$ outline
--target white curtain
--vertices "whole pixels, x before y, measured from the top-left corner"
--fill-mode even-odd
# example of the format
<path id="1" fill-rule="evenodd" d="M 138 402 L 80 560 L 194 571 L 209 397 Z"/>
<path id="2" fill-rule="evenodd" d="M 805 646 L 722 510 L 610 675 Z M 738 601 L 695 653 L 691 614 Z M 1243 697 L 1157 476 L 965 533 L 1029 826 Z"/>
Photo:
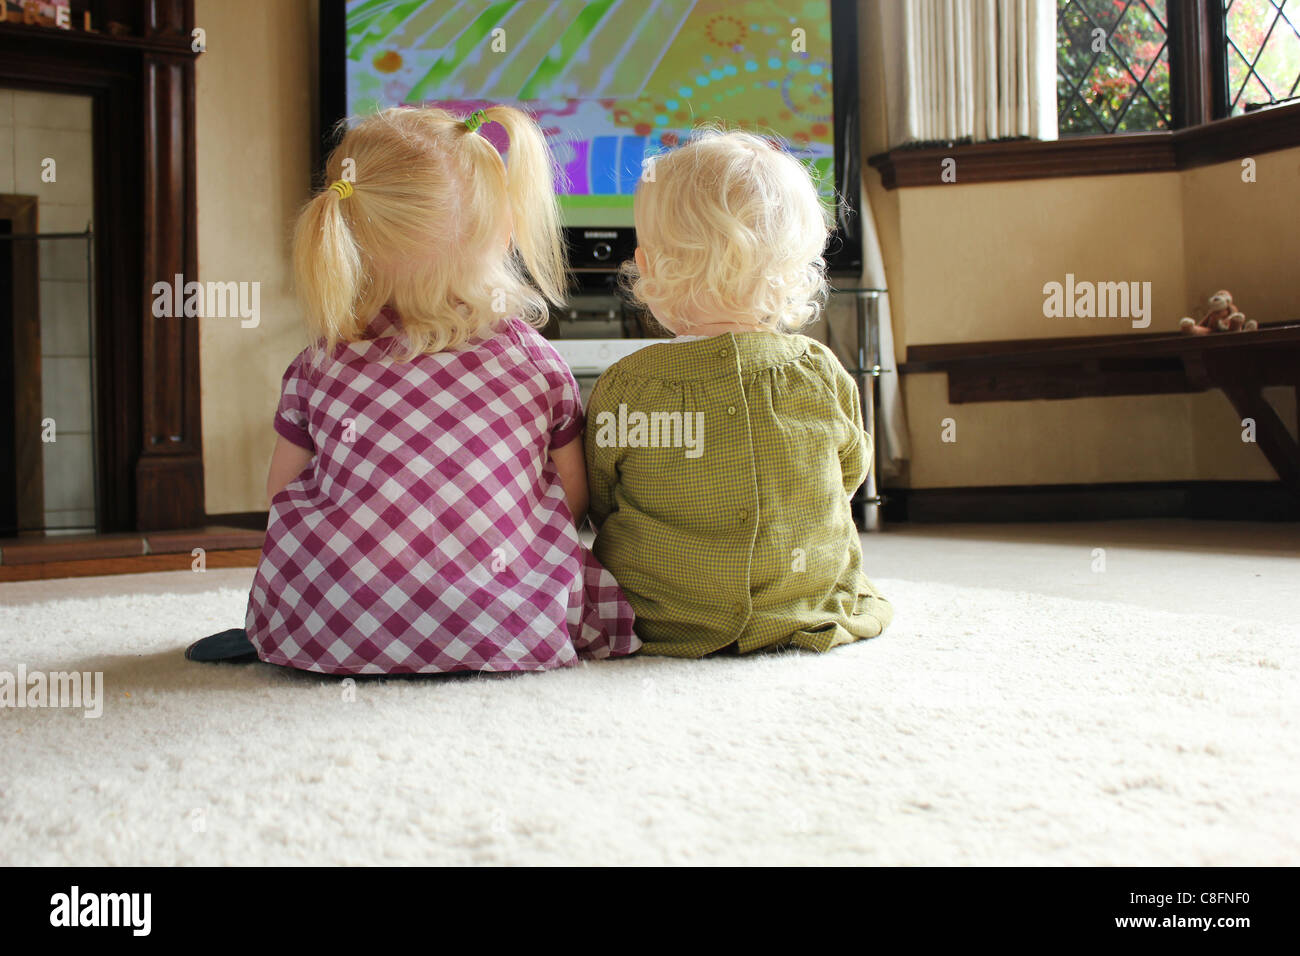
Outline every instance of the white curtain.
<path id="1" fill-rule="evenodd" d="M 970 139 L 978 141 L 1015 137 L 1049 140 L 1057 138 L 1055 0 L 879 0 L 881 39 L 884 51 L 888 137 L 890 147 L 907 143 Z"/>

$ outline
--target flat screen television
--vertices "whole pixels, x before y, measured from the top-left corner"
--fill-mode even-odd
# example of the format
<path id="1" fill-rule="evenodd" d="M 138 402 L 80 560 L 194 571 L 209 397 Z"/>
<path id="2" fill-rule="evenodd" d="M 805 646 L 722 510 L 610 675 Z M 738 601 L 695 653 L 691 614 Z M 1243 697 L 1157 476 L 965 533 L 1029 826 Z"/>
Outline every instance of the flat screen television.
<path id="1" fill-rule="evenodd" d="M 632 201 L 644 160 L 681 142 L 698 123 L 714 122 L 763 134 L 803 160 L 813 172 L 837 225 L 826 254 L 831 273 L 855 274 L 860 270 L 858 42 L 856 0 L 401 0 L 321 0 L 321 127 L 325 152 L 334 145 L 339 120 L 397 105 L 435 105 L 463 114 L 495 102 L 520 106 L 539 120 L 557 161 L 557 189 L 573 268 L 588 287 L 598 287 L 635 248 Z M 501 150 L 507 149 L 503 130 L 491 123 L 482 130 Z"/>

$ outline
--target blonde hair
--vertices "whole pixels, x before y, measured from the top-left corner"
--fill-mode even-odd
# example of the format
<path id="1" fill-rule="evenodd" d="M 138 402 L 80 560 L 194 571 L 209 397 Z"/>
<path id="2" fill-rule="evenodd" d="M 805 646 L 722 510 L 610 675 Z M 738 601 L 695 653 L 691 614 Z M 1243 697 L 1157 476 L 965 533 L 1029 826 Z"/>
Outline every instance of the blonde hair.
<path id="1" fill-rule="evenodd" d="M 714 313 L 752 314 L 756 327 L 792 332 L 817 319 L 826 294 L 824 250 L 829 237 L 830 218 L 805 167 L 794 157 L 754 134 L 707 128 L 695 132 L 687 144 L 649 161 L 650 175 L 643 175 L 634 203 L 637 240 L 646 260 L 643 272 L 632 262 L 622 266 L 624 288 L 676 330 L 688 330 Z"/>
<path id="2" fill-rule="evenodd" d="M 562 305 L 566 263 L 553 184 L 554 167 L 541 130 L 527 114 L 504 105 L 486 108 L 482 122 L 499 122 L 509 135 L 509 168 L 491 143 L 462 120 L 441 109 L 390 108 L 369 117 L 349 128 L 325 165 L 329 183 L 343 178 L 346 161 L 351 188 L 326 188 L 316 194 L 299 214 L 293 238 L 293 264 L 297 290 L 311 331 L 327 354 L 339 343 L 361 340 L 369 321 L 388 303 L 396 309 L 408 347 L 399 358 L 456 348 L 488 330 L 504 315 L 516 315 L 538 327 L 548 318 L 547 302 Z"/>

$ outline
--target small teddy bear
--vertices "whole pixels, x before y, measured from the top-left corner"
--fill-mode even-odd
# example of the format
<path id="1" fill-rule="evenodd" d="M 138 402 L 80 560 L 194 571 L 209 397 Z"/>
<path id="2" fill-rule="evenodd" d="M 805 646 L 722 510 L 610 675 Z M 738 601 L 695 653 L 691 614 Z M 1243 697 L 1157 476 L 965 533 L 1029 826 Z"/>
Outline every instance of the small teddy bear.
<path id="1" fill-rule="evenodd" d="M 1209 310 L 1199 323 L 1190 317 L 1183 317 L 1180 321 L 1180 329 L 1187 334 L 1204 335 L 1219 331 L 1253 331 L 1259 326 L 1255 320 L 1247 320 L 1245 315 L 1237 309 L 1233 302 L 1231 293 L 1226 290 L 1220 290 L 1208 298 Z"/>

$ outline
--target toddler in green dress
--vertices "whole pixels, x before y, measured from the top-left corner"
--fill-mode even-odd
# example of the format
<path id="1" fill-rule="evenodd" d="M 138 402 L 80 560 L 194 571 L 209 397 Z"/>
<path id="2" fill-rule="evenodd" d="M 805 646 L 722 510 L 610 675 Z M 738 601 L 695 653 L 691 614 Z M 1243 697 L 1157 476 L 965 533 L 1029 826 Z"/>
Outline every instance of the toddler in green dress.
<path id="1" fill-rule="evenodd" d="M 795 332 L 817 318 L 826 287 L 822 253 L 829 236 L 827 214 L 802 163 L 760 138 L 746 133 L 707 131 L 652 161 L 635 197 L 635 217 L 639 247 L 624 271 L 630 290 L 676 338 L 645 348 L 613 365 L 598 379 L 587 409 L 586 453 L 596 556 L 620 583 L 634 610 L 643 653 L 695 658 L 728 648 L 744 653 L 777 645 L 819 650 L 879 635 L 892 619 L 892 606 L 866 578 L 849 499 L 864 480 L 872 458 L 872 442 L 862 427 L 858 387 L 825 345 Z"/>

